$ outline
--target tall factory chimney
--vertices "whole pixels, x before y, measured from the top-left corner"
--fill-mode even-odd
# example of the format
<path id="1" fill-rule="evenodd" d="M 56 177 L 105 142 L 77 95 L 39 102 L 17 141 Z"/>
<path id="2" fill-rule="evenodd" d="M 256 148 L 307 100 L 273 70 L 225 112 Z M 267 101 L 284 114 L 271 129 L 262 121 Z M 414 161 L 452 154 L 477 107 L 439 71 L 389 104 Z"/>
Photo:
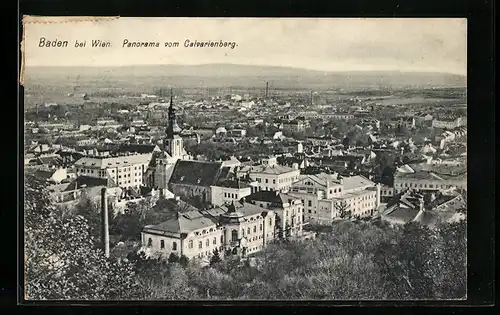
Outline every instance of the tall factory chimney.
<path id="1" fill-rule="evenodd" d="M 108 209 L 108 205 L 107 190 L 105 187 L 101 189 L 101 235 L 102 247 L 106 257 L 109 258 L 110 254 L 109 241 L 109 232 Z"/>
<path id="2" fill-rule="evenodd" d="M 313 91 L 311 91 L 310 94 L 310 105 L 314 105 L 313 102 Z"/>
<path id="3" fill-rule="evenodd" d="M 269 86 L 267 81 L 266 83 L 265 98 L 267 99 L 269 96 Z"/>

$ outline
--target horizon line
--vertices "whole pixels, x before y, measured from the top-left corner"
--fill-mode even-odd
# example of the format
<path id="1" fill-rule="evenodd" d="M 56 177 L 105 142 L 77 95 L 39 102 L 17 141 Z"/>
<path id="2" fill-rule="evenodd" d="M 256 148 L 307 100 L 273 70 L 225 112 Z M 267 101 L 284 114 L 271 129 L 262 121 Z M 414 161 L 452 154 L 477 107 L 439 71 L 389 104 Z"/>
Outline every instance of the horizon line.
<path id="1" fill-rule="evenodd" d="M 189 64 L 139 64 L 117 65 L 33 65 L 28 68 L 42 68 L 44 67 L 51 68 L 69 68 L 73 67 L 90 68 L 115 68 L 159 66 L 179 66 L 190 67 L 203 66 L 226 65 L 238 66 L 253 67 L 265 67 L 284 68 L 317 72 L 332 73 L 359 72 L 384 72 L 407 73 L 425 73 L 455 75 L 465 77 L 467 77 L 467 74 L 462 74 L 453 72 L 433 71 L 405 70 L 337 70 L 322 70 L 292 66 L 272 65 L 256 64 L 258 65 L 250 64 L 228 63 L 222 63 L 211 63 Z M 29 67 L 25 66 L 25 70 Z"/>

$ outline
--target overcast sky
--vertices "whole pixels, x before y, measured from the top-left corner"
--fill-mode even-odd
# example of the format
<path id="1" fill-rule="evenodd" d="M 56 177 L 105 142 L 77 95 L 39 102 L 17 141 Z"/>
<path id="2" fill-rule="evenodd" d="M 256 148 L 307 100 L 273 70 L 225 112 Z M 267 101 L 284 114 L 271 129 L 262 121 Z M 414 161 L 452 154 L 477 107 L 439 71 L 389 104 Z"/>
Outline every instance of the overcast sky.
<path id="1" fill-rule="evenodd" d="M 145 18 L 121 18 L 112 20 L 92 22 L 25 23 L 25 66 L 110 66 L 152 64 L 189 64 L 224 63 L 258 65 L 287 66 L 327 71 L 372 70 L 427 71 L 443 72 L 466 75 L 467 23 L 465 19 L 274 19 Z M 203 41 L 235 41 L 238 45 L 235 49 L 223 48 L 183 48 L 185 39 Z M 131 41 L 159 41 L 160 48 L 122 48 L 123 39 Z M 69 48 L 39 48 L 38 44 L 41 37 L 51 40 L 68 40 Z M 108 40 L 112 42 L 112 48 L 89 48 L 92 39 Z M 164 41 L 179 41 L 180 48 L 164 48 Z M 74 40 L 87 41 L 87 48 L 73 48 Z M 51 18 L 52 22 L 57 22 L 56 18 Z"/>

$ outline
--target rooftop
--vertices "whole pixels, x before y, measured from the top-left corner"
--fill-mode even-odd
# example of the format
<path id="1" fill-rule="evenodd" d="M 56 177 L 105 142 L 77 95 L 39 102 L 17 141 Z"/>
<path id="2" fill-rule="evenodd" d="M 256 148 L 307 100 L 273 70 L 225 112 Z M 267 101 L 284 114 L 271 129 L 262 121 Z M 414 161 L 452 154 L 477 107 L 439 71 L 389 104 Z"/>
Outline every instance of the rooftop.
<path id="1" fill-rule="evenodd" d="M 417 208 L 406 208 L 398 207 L 393 210 L 389 212 L 384 214 L 383 216 L 394 219 L 403 221 L 404 222 L 409 222 L 413 220 L 417 215 L 419 213 L 419 209 Z"/>
<path id="2" fill-rule="evenodd" d="M 227 180 L 223 180 L 216 183 L 216 186 L 221 187 L 231 188 L 238 189 L 247 188 L 252 187 L 244 181 L 242 180 L 237 180 L 225 179 Z"/>
<path id="3" fill-rule="evenodd" d="M 259 214 L 266 210 L 260 207 L 247 202 L 236 202 L 235 204 L 234 202 L 235 209 L 236 211 L 241 213 L 244 217 Z M 230 205 L 224 205 L 219 207 L 225 213 L 227 213 L 229 209 Z"/>
<path id="4" fill-rule="evenodd" d="M 439 180 L 437 181 L 452 180 L 466 180 L 466 174 L 460 174 L 455 176 L 451 175 L 440 174 L 436 174 L 432 172 L 420 171 L 413 173 L 397 173 L 395 174 L 395 178 L 402 179 L 425 180 L 434 181 Z"/>
<path id="5" fill-rule="evenodd" d="M 180 184 L 202 186 L 210 186 L 215 185 L 222 176 L 223 170 L 227 177 L 228 168 L 222 168 L 222 162 L 189 161 L 179 160 L 175 164 L 169 183 L 174 184 Z"/>
<path id="6" fill-rule="evenodd" d="M 345 177 L 343 178 L 343 182 L 344 190 L 347 191 L 356 189 L 361 188 L 367 186 L 371 186 L 375 185 L 375 183 L 365 177 L 360 175 L 356 175 L 356 176 Z"/>
<path id="7" fill-rule="evenodd" d="M 299 171 L 289 167 L 278 165 L 256 165 L 252 166 L 247 166 L 242 168 L 242 172 L 247 170 L 251 173 L 258 173 L 276 175 L 285 174 L 291 172 L 297 172 Z"/>
<path id="8" fill-rule="evenodd" d="M 261 201 L 271 203 L 281 207 L 284 205 L 282 204 L 288 203 L 289 198 L 290 199 L 297 199 L 297 198 L 287 194 L 274 191 L 259 191 L 253 193 L 245 198 L 245 200 L 251 203 L 253 201 Z"/>
<path id="9" fill-rule="evenodd" d="M 216 224 L 217 223 L 208 217 L 203 215 L 200 211 L 196 210 L 197 211 L 190 211 L 183 213 L 179 214 L 178 216 L 156 225 L 145 226 L 143 230 L 145 232 L 150 232 L 163 234 L 172 233 L 174 234 L 189 233 L 193 231 L 205 228 L 215 228 Z"/>
<path id="10" fill-rule="evenodd" d="M 149 164 L 152 157 L 152 153 L 147 153 L 145 154 L 136 154 L 117 156 L 86 156 L 81 158 L 75 162 L 75 167 L 90 167 L 102 169 L 127 166 L 129 165 L 144 164 Z"/>

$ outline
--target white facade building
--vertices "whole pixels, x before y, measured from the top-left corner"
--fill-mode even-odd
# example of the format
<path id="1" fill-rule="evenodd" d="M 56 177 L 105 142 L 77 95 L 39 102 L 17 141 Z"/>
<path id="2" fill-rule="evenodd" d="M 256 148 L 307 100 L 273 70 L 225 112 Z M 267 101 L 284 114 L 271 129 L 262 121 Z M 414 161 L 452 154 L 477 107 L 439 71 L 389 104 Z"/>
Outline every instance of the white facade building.
<path id="1" fill-rule="evenodd" d="M 299 181 L 294 184 L 289 194 L 302 200 L 304 206 L 305 220 L 312 223 L 323 224 L 330 224 L 333 219 L 343 216 L 342 211 L 349 212 L 350 216 L 360 217 L 364 217 L 373 215 L 380 205 L 380 187 L 368 179 L 362 176 L 355 176 L 342 178 L 335 175 L 321 173 L 316 175 L 304 175 L 300 176 Z"/>
<path id="2" fill-rule="evenodd" d="M 281 191 L 285 192 L 289 190 L 294 182 L 298 180 L 300 173 L 298 169 L 277 165 L 276 157 L 270 157 L 262 160 L 262 164 L 251 166 L 245 166 L 238 170 L 237 175 L 239 177 L 247 176 L 252 180 L 257 182 L 257 185 L 253 191 Z"/>
<path id="3" fill-rule="evenodd" d="M 91 156 L 83 157 L 76 161 L 74 166 L 76 171 L 77 176 L 83 176 L 96 178 L 111 179 L 120 187 L 124 188 L 131 187 L 138 187 L 143 185 L 144 179 L 143 175 L 147 169 L 152 157 L 152 153 L 148 153 L 144 154 L 129 154 L 117 156 Z"/>
<path id="4" fill-rule="evenodd" d="M 252 254 L 261 250 L 274 238 L 276 214 L 272 211 L 244 202 L 236 202 L 233 204 L 207 210 L 180 212 L 177 217 L 156 225 L 147 226 L 142 230 L 141 240 L 143 247 L 151 254 L 160 254 L 166 258 L 172 253 L 192 259 L 199 259 L 207 263 L 216 248 L 222 257 L 227 253 L 232 253 L 242 255 Z"/>

